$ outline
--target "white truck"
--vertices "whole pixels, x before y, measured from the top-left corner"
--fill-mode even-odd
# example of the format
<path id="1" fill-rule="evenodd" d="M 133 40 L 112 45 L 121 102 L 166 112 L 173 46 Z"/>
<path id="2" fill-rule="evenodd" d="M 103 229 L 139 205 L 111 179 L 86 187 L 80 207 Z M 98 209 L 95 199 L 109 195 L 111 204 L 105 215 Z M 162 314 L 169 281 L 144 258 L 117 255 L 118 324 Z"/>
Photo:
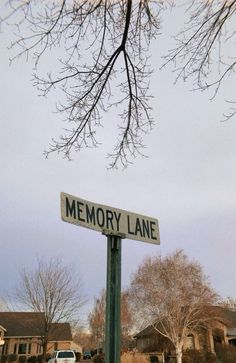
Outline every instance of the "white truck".
<path id="1" fill-rule="evenodd" d="M 48 363 L 74 363 L 76 362 L 76 358 L 75 354 L 73 350 L 58 350 L 53 353 L 52 358 L 51 357 L 48 361 Z"/>

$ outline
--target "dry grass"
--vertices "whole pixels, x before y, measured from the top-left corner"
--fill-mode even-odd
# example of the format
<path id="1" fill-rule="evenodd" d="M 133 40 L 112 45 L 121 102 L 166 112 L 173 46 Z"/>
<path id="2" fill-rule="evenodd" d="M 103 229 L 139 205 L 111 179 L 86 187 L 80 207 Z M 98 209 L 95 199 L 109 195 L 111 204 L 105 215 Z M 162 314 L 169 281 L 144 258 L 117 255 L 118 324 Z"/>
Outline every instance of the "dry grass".
<path id="1" fill-rule="evenodd" d="M 150 362 L 148 358 L 144 355 L 139 353 L 124 353 L 121 357 L 121 363 L 148 363 Z"/>

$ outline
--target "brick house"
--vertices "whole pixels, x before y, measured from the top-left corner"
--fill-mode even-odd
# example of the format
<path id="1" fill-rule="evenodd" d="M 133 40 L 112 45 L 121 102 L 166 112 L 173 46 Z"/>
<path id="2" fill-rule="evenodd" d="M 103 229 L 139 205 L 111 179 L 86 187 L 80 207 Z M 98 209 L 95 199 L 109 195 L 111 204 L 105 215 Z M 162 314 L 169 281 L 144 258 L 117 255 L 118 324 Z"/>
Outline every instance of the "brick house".
<path id="1" fill-rule="evenodd" d="M 4 334 L 4 340 L 5 342 L 2 348 L 2 354 L 7 355 L 12 354 L 30 356 L 36 356 L 42 354 L 42 324 L 44 320 L 44 313 L 26 312 L 0 312 L 0 325 L 2 328 L 2 334 Z M 70 325 L 69 323 L 53 323 L 49 333 L 49 340 L 47 348 L 47 352 L 50 353 L 57 349 L 70 349 L 72 341 L 72 337 Z"/>
<path id="2" fill-rule="evenodd" d="M 215 353 L 217 349 L 217 345 L 232 345 L 236 346 L 236 311 L 231 310 L 217 307 L 218 311 L 218 319 L 214 323 L 213 327 L 206 329 L 198 329 L 198 331 L 190 331 L 187 337 L 184 342 L 184 350 L 190 349 L 193 350 L 203 350 Z M 159 352 L 172 351 L 174 354 L 174 348 L 171 342 L 166 338 L 162 336 L 150 325 L 135 335 L 137 349 L 141 352 Z"/>

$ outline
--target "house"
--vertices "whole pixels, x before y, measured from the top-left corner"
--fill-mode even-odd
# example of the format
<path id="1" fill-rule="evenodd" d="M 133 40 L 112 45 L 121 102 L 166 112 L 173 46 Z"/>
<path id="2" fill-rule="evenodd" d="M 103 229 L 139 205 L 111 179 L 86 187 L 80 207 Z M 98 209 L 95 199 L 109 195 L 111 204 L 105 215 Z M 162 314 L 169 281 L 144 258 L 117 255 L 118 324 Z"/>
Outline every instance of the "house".
<path id="1" fill-rule="evenodd" d="M 2 354 L 2 351 L 4 343 L 4 338 L 6 330 L 3 326 L 0 325 L 0 358 Z"/>
<path id="2" fill-rule="evenodd" d="M 202 328 L 195 331 L 190 331 L 184 342 L 184 346 L 183 349 L 200 350 L 208 351 L 215 354 L 218 345 L 232 345 L 236 346 L 236 311 L 225 309 L 220 307 L 216 307 L 217 314 L 218 318 L 214 322 L 212 326 L 206 329 Z M 161 352 L 170 351 L 174 352 L 174 346 L 168 339 L 159 334 L 155 328 L 151 325 L 150 325 L 135 335 L 137 351 L 149 353 L 152 352 Z"/>
<path id="3" fill-rule="evenodd" d="M 2 350 L 2 355 L 17 354 L 15 355 L 36 356 L 42 354 L 42 324 L 45 318 L 44 313 L 36 312 L 0 312 L 0 327 L 0 331 L 4 337 L 4 344 Z M 47 352 L 50 353 L 57 349 L 70 349 L 72 341 L 71 329 L 69 323 L 53 323 L 49 332 L 49 340 L 47 348 Z"/>
<path id="4" fill-rule="evenodd" d="M 2 346 L 4 341 L 4 338 L 6 330 L 3 326 L 0 325 L 0 346 Z"/>

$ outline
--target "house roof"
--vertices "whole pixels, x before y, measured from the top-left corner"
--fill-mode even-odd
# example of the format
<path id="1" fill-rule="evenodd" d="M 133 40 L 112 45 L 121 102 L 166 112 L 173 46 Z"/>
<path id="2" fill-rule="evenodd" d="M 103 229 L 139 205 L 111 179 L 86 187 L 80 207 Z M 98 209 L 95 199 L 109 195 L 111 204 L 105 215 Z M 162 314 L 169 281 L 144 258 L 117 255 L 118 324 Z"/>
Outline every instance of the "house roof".
<path id="1" fill-rule="evenodd" d="M 155 328 L 151 325 L 148 326 L 136 334 L 135 333 L 134 338 L 136 338 L 148 336 L 156 332 Z"/>
<path id="2" fill-rule="evenodd" d="M 218 306 L 216 306 L 214 307 L 216 314 L 216 320 L 218 320 L 220 321 L 228 327 L 228 331 L 231 332 L 235 331 L 236 325 L 236 311 L 230 310 L 229 309 Z M 138 338 L 148 336 L 152 334 L 156 331 L 152 324 L 148 326 L 136 334 L 135 333 L 134 338 Z"/>
<path id="3" fill-rule="evenodd" d="M 53 323 L 51 326 L 49 334 L 49 340 L 52 341 L 72 341 L 72 335 L 70 325 L 69 323 Z"/>
<path id="4" fill-rule="evenodd" d="M 44 313 L 24 312 L 0 312 L 0 323 L 6 330 L 5 336 L 23 336 L 21 337 L 28 336 L 41 336 L 41 324 L 44 318 Z"/>
<path id="5" fill-rule="evenodd" d="M 227 309 L 223 309 L 222 307 L 222 312 L 223 316 L 229 323 L 232 327 L 236 327 L 236 311 Z"/>
<path id="6" fill-rule="evenodd" d="M 44 313 L 38 312 L 0 312 L 0 324 L 6 329 L 5 338 L 10 337 L 40 337 L 42 334 L 42 326 L 45 317 Z M 54 341 L 72 341 L 72 336 L 70 327 L 70 323 L 52 323 L 49 334 L 49 340 Z"/>

